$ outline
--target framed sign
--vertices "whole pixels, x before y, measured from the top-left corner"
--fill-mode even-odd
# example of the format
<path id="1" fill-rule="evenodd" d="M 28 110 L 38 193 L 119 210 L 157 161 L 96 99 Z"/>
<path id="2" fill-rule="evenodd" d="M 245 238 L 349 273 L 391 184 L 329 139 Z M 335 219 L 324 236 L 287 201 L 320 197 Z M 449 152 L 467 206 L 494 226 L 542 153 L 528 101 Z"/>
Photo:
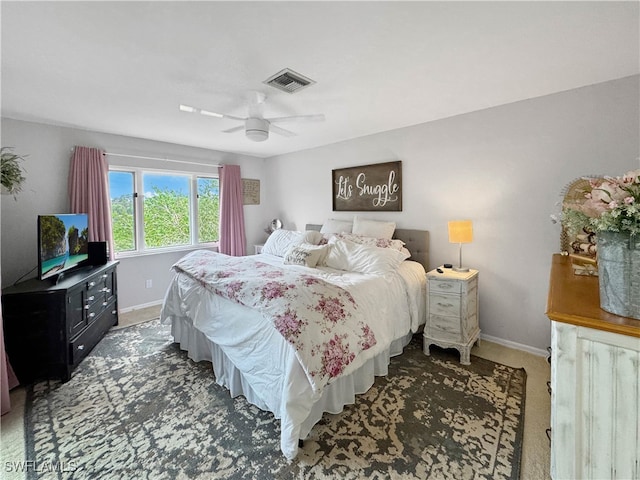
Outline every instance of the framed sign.
<path id="1" fill-rule="evenodd" d="M 260 205 L 260 179 L 242 179 L 243 199 L 243 205 Z"/>
<path id="2" fill-rule="evenodd" d="M 391 162 L 332 170 L 333 194 L 333 211 L 402 211 L 402 188 L 401 161 Z"/>

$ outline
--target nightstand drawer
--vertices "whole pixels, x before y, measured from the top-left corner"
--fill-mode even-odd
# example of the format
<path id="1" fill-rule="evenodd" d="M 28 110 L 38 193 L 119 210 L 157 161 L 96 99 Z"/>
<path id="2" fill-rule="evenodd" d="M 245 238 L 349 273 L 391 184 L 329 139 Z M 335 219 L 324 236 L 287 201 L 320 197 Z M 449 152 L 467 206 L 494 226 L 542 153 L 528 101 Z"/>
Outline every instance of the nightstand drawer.
<path id="1" fill-rule="evenodd" d="M 461 300 L 460 296 L 435 294 L 431 293 L 429 297 L 429 310 L 430 314 L 441 315 L 448 315 L 460 318 L 460 308 Z"/>
<path id="2" fill-rule="evenodd" d="M 458 319 L 454 318 L 435 315 L 430 315 L 427 327 L 427 335 L 432 338 L 448 341 L 460 341 L 461 339 L 460 324 Z"/>
<path id="3" fill-rule="evenodd" d="M 462 282 L 454 280 L 442 279 L 435 279 L 431 277 L 429 283 L 429 288 L 431 292 L 446 293 L 452 293 L 456 294 L 462 292 Z"/>

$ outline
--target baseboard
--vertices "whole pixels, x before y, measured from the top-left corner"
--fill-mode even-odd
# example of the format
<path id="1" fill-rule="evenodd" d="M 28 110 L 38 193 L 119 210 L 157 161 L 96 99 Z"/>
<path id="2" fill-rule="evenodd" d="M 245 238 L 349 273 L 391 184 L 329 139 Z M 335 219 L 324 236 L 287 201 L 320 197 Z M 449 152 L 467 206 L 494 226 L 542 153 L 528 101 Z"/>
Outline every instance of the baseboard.
<path id="1" fill-rule="evenodd" d="M 503 339 L 489 335 L 486 335 L 481 333 L 480 338 L 506 347 L 515 349 L 527 352 L 537 356 L 546 357 L 548 356 L 548 351 L 511 341 Z"/>
<path id="2" fill-rule="evenodd" d="M 141 304 L 130 307 L 123 308 L 119 308 L 119 313 L 128 313 L 133 311 L 156 306 L 161 305 L 162 305 L 163 301 L 164 300 L 156 300 L 158 301 L 148 302 L 150 303 Z"/>

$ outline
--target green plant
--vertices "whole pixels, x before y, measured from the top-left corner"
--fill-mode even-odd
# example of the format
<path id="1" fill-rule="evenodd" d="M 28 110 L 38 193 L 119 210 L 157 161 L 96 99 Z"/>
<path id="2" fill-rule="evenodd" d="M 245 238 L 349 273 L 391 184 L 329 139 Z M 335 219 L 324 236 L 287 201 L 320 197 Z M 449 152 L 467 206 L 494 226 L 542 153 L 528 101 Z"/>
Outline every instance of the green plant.
<path id="1" fill-rule="evenodd" d="M 0 160 L 1 184 L 7 192 L 15 197 L 22 189 L 22 185 L 26 178 L 24 175 L 25 171 L 21 164 L 24 159 L 25 158 L 12 152 L 13 148 L 11 147 L 0 147 Z"/>

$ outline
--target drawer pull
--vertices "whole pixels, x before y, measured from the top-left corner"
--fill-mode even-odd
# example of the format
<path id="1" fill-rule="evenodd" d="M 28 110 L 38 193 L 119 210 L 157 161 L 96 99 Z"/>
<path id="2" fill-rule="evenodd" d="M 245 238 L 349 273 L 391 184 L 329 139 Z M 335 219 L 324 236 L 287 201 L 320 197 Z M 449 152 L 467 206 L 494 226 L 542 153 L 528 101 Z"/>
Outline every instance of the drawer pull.
<path id="1" fill-rule="evenodd" d="M 91 283 L 90 281 L 88 285 L 90 288 L 95 286 L 97 284 L 93 281 Z"/>
<path id="2" fill-rule="evenodd" d="M 88 310 L 90 307 L 87 303 L 84 307 L 85 310 Z"/>
<path id="3" fill-rule="evenodd" d="M 102 278 L 106 278 L 105 279 L 108 277 L 108 274 L 104 274 L 103 273 Z"/>
<path id="4" fill-rule="evenodd" d="M 89 318 L 93 318 L 96 314 L 95 312 L 91 312 L 88 316 Z"/>
<path id="5" fill-rule="evenodd" d="M 443 289 L 449 289 L 453 288 L 453 285 L 449 283 L 444 283 L 446 284 L 438 284 L 438 288 L 439 287 Z"/>
<path id="6" fill-rule="evenodd" d="M 104 302 L 103 301 L 102 306 L 106 306 L 108 303 L 109 302 Z"/>
<path id="7" fill-rule="evenodd" d="M 111 289 L 107 288 L 105 288 L 104 287 L 103 292 L 107 293 L 111 293 Z"/>
<path id="8" fill-rule="evenodd" d="M 112 310 L 111 314 L 112 313 L 114 316 L 117 312 L 117 310 Z"/>
<path id="9" fill-rule="evenodd" d="M 96 298 L 94 296 L 90 296 L 89 298 L 88 296 L 88 301 L 92 301 Z"/>
<path id="10" fill-rule="evenodd" d="M 84 350 L 84 347 L 86 346 L 82 345 L 78 345 L 77 348 L 77 350 Z"/>
<path id="11" fill-rule="evenodd" d="M 447 303 L 445 304 L 438 302 L 437 305 L 444 308 L 450 308 L 454 306 L 453 304 Z"/>

